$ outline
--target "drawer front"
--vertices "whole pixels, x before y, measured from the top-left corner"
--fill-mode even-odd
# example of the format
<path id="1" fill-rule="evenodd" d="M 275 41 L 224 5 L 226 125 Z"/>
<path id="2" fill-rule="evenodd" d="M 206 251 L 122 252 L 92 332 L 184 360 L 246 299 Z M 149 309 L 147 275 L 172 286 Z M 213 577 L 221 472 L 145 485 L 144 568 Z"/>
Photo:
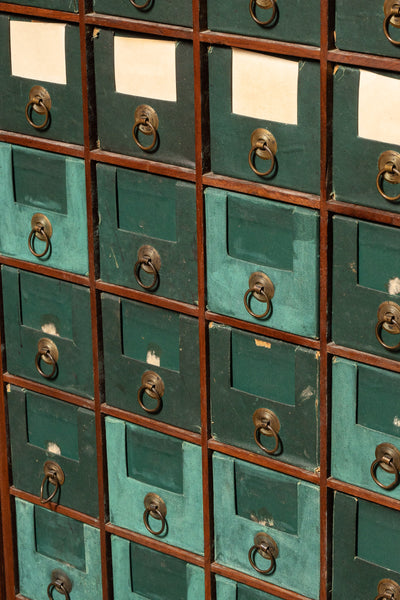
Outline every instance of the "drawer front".
<path id="1" fill-rule="evenodd" d="M 104 293 L 102 297 L 103 317 L 105 381 L 105 392 L 108 404 L 181 427 L 199 432 L 200 424 L 199 372 L 198 351 L 198 324 L 196 319 L 156 307 L 118 298 Z M 149 395 L 149 387 L 157 380 L 156 392 Z"/>
<path id="2" fill-rule="evenodd" d="M 307 209 L 209 188 L 206 192 L 207 262 L 208 305 L 210 310 L 245 320 L 305 336 L 316 337 L 318 333 L 318 318 L 319 218 L 317 212 Z M 251 316 L 244 303 L 246 292 L 251 289 L 249 279 L 252 273 L 263 272 L 272 282 L 274 289 L 270 310 L 264 319 Z M 247 305 L 256 315 L 262 315 L 269 305 L 264 301 L 258 301 L 250 291 L 247 297 Z"/>
<path id="3" fill-rule="evenodd" d="M 116 0 L 111 3 L 106 0 L 94 0 L 94 9 L 96 12 L 121 16 L 147 21 L 192 27 L 192 3 L 188 0 L 178 0 L 173 3 L 167 3 L 157 0 Z"/>
<path id="4" fill-rule="evenodd" d="M 97 165 L 97 175 L 99 208 L 100 260 L 102 280 L 158 295 L 192 303 L 197 302 L 197 261 L 195 185 L 164 177 L 103 165 Z M 146 262 L 149 257 L 153 257 L 150 268 Z"/>
<path id="5" fill-rule="evenodd" d="M 32 262 L 81 274 L 88 274 L 88 252 L 84 162 L 78 159 L 8 144 L 0 144 L 0 203 L 2 214 L 0 237 L 0 252 L 5 255 Z M 46 232 L 43 236 L 42 229 Z"/>
<path id="6" fill-rule="evenodd" d="M 217 173 L 282 187 L 319 194 L 320 185 L 319 162 L 319 130 L 320 126 L 319 101 L 319 75 L 318 64 L 282 59 L 264 54 L 220 47 L 211 47 L 209 51 L 210 95 L 211 169 Z M 261 146 L 266 143 L 268 150 L 260 157 L 261 150 L 257 145 L 260 139 Z M 256 133 L 260 129 L 265 130 L 274 137 Z"/>
<path id="7" fill-rule="evenodd" d="M 200 600 L 205 597 L 204 574 L 201 568 L 164 554 L 113 535 L 111 539 L 113 567 L 113 574 L 114 596 L 116 600 L 153 600 L 157 599 L 168 600 Z"/>
<path id="8" fill-rule="evenodd" d="M 201 448 L 173 437 L 112 418 L 106 417 L 107 452 L 110 506 L 110 519 L 117 525 L 199 554 L 203 554 L 202 489 Z"/>
<path id="9" fill-rule="evenodd" d="M 0 113 L 2 117 L 2 128 L 20 133 L 79 144 L 83 144 L 82 102 L 79 29 L 78 25 L 24 20 L 18 17 L 10 17 L 3 14 L 0 18 L 0 52 L 4 59 L 0 64 L 0 78 L 3 83 L 0 101 Z"/>
<path id="10" fill-rule="evenodd" d="M 379 583 L 383 580 L 388 579 L 400 585 L 400 523 L 398 512 L 394 510 L 335 492 L 334 505 L 333 558 L 333 600 L 341 600 L 347 597 L 353 600 L 365 600 L 365 598 L 389 598 L 394 596 L 377 594 Z"/>
<path id="11" fill-rule="evenodd" d="M 280 597 L 275 595 L 273 596 L 265 592 L 263 592 L 217 575 L 216 578 L 216 596 L 217 600 L 275 600 Z"/>
<path id="12" fill-rule="evenodd" d="M 400 306 L 400 260 L 398 250 L 400 242 L 400 233 L 399 229 L 372 223 L 354 220 L 336 215 L 333 220 L 333 231 L 334 241 L 333 250 L 332 335 L 333 341 L 341 345 L 347 346 L 396 360 L 400 359 L 399 349 L 395 349 L 400 341 L 400 336 L 396 334 L 397 326 L 392 327 L 390 334 L 383 319 L 387 309 L 389 314 L 397 309 L 392 305 L 383 303 L 390 302 Z M 390 351 L 383 346 L 382 342 L 394 348 Z M 383 317 L 377 310 L 383 305 Z"/>
<path id="13" fill-rule="evenodd" d="M 97 477 L 96 444 L 94 413 L 86 409 L 10 385 L 7 395 L 10 437 L 12 458 L 13 486 L 41 497 L 43 504 L 55 492 L 52 501 L 60 505 L 75 509 L 93 516 L 98 516 Z M 60 477 L 51 475 L 54 471 L 53 462 L 61 469 Z"/>
<path id="14" fill-rule="evenodd" d="M 193 61 L 192 45 L 185 41 L 175 41 L 128 35 L 103 29 L 96 30 L 94 41 L 97 109 L 99 142 L 103 149 L 116 151 L 142 158 L 194 168 L 194 138 Z M 151 125 L 143 125 L 147 116 Z M 150 111 L 146 109 L 135 110 L 143 106 L 150 107 Z M 146 149 L 141 149 L 138 143 Z"/>
<path id="15" fill-rule="evenodd" d="M 93 393 L 93 378 L 89 289 L 39 275 L 3 266 L 2 273 L 5 339 L 7 356 L 7 368 L 9 372 L 50 386 L 59 388 L 69 392 L 91 397 Z M 47 350 L 50 350 L 51 358 L 48 357 Z"/>
<path id="16" fill-rule="evenodd" d="M 312 470 L 319 466 L 319 454 L 318 357 L 317 353 L 305 348 L 222 326 L 211 324 L 209 333 L 210 353 L 210 386 L 213 439 L 237 446 Z"/>
<path id="17" fill-rule="evenodd" d="M 400 179 L 390 173 L 393 164 L 400 170 L 400 119 L 396 111 L 393 111 L 393 102 L 400 97 L 400 76 L 389 72 L 383 73 L 338 66 L 334 76 L 333 154 L 333 182 L 334 196 L 336 200 L 358 204 L 396 212 L 400 211 Z"/>
<path id="18" fill-rule="evenodd" d="M 312 598 L 318 598 L 319 582 L 319 490 L 317 486 L 226 456 L 215 453 L 213 459 L 216 562 L 223 564 Z M 264 570 L 273 567 L 273 560 L 261 558 L 254 546 L 257 533 L 265 533 L 273 539 L 278 549 L 278 555 L 275 559 L 275 568 L 268 574 L 260 574 L 249 564 L 249 551 L 258 568 Z"/>
<path id="19" fill-rule="evenodd" d="M 100 542 L 100 535 L 98 530 L 90 526 L 74 520 L 65 516 L 31 504 L 17 498 L 15 502 L 16 508 L 19 577 L 20 593 L 33 600 L 41 600 L 46 597 L 46 591 L 53 580 L 52 571 L 60 571 L 67 576 L 72 585 L 70 593 L 70 600 L 97 600 L 102 596 Z M 55 592 L 54 597 L 61 594 Z"/>

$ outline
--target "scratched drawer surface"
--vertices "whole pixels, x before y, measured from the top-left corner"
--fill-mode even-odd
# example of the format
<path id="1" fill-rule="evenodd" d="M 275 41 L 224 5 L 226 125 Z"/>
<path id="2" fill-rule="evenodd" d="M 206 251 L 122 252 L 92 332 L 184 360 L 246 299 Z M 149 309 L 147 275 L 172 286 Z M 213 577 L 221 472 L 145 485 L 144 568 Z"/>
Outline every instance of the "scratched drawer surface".
<path id="1" fill-rule="evenodd" d="M 273 596 L 265 592 L 263 592 L 245 585 L 225 578 L 218 575 L 216 575 L 216 596 L 217 600 L 275 600 L 280 597 L 275 595 Z"/>
<path id="2" fill-rule="evenodd" d="M 114 0 L 112 3 L 107 0 L 94 0 L 94 10 L 97 12 L 147 21 L 192 27 L 192 4 L 190 0 L 177 0 L 173 3 L 166 3 L 161 0 Z"/>

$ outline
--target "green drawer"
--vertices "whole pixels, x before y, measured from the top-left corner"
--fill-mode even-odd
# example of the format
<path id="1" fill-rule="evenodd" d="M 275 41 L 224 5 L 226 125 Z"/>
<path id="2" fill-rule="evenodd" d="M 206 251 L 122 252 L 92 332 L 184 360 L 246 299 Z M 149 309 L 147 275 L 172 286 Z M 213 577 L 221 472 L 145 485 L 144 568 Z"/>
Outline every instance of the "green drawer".
<path id="1" fill-rule="evenodd" d="M 201 568 L 164 554 L 113 535 L 111 537 L 114 595 L 115 600 L 201 600 L 205 597 L 204 574 Z"/>
<path id="2" fill-rule="evenodd" d="M 320 152 L 319 67 L 317 63 L 284 59 L 265 54 L 221 47 L 209 47 L 211 169 L 215 173 L 282 187 L 320 194 Z M 257 134 L 252 141 L 252 134 L 260 128 L 267 130 L 276 140 L 275 166 L 269 161 L 257 157 L 256 143 L 260 138 Z M 263 176 L 256 174 L 250 165 L 250 161 L 260 174 L 272 169 L 271 173 Z M 271 152 L 274 144 L 268 143 Z"/>
<path id="3" fill-rule="evenodd" d="M 261 454 L 267 454 L 282 461 L 291 463 L 303 468 L 313 470 L 319 466 L 319 423 L 318 378 L 319 357 L 317 353 L 305 348 L 211 323 L 209 334 L 210 354 L 210 385 L 212 434 L 214 439 Z M 261 424 L 266 423 L 277 418 L 278 427 L 273 420 L 269 430 Z"/>
<path id="4" fill-rule="evenodd" d="M 318 598 L 319 586 L 319 490 L 317 486 L 258 466 L 215 453 L 213 457 L 215 540 L 216 562 L 241 571 L 312 598 Z M 275 560 L 275 568 L 268 574 L 260 574 L 250 565 L 249 552 L 258 569 L 265 570 L 273 567 L 273 561 L 261 557 L 255 546 L 255 536 L 260 533 L 268 534 L 277 546 L 278 554 Z"/>
<path id="5" fill-rule="evenodd" d="M 273 596 L 265 592 L 263 592 L 217 575 L 216 578 L 216 596 L 217 600 L 275 600 L 280 597 L 275 595 Z"/>
<path id="6" fill-rule="evenodd" d="M 207 188 L 206 194 L 207 262 L 207 284 L 208 306 L 210 310 L 252 322 L 310 337 L 318 337 L 319 216 L 316 211 L 215 189 Z M 250 287 L 249 279 L 252 274 L 261 272 L 269 277 L 274 287 L 274 295 L 271 301 L 271 309 L 264 318 L 255 318 L 245 309 L 244 298 Z M 258 301 L 251 293 L 247 298 L 247 303 L 255 314 L 260 315 L 266 311 L 267 303 Z"/>
<path id="7" fill-rule="evenodd" d="M 110 520 L 117 525 L 199 554 L 204 554 L 202 506 L 202 468 L 200 447 L 170 436 L 113 418 L 106 417 L 106 426 L 108 477 L 109 484 Z M 158 508 L 148 508 L 153 505 Z"/>
<path id="8" fill-rule="evenodd" d="M 400 305 L 400 259 L 398 250 L 400 242 L 400 230 L 396 228 L 352 219 L 335 215 L 333 222 L 333 271 L 332 304 L 332 338 L 335 343 L 396 360 L 400 359 L 399 350 L 387 350 L 378 340 L 376 329 L 380 329 L 380 338 L 385 344 L 395 347 L 400 341 L 400 336 L 393 333 L 386 332 L 386 323 L 382 325 L 383 315 L 378 316 L 378 310 L 383 304 L 383 313 L 391 306 L 383 303 L 390 302 Z"/>
<path id="9" fill-rule="evenodd" d="M 91 335 L 90 300 L 89 289 L 51 278 L 3 266 L 2 271 L 5 340 L 7 359 L 7 369 L 11 374 L 20 376 L 73 393 L 92 398 L 93 392 L 92 344 Z M 51 348 L 52 358 L 46 363 L 46 348 L 50 349 L 54 343 L 57 349 L 58 358 Z M 49 340 L 42 345 L 38 348 L 41 340 Z M 45 374 L 40 374 L 39 369 Z"/>
<path id="10" fill-rule="evenodd" d="M 193 80 L 193 55 L 191 42 L 165 40 L 136 35 L 130 35 L 105 29 L 96 29 L 94 40 L 98 137 L 99 143 L 102 149 L 118 152 L 150 160 L 194 168 L 194 103 Z M 140 131 L 140 115 L 149 115 L 139 110 L 139 122 L 135 116 L 136 109 L 144 105 L 149 106 L 157 113 L 158 125 L 149 126 L 147 134 Z M 141 145 L 150 150 L 142 150 L 134 140 L 133 133 Z M 155 141 L 154 147 L 150 148 Z"/>
<path id="11" fill-rule="evenodd" d="M 105 165 L 97 165 L 97 175 L 99 210 L 100 260 L 101 278 L 106 281 L 158 295 L 192 303 L 197 302 L 197 266 L 195 186 L 189 183 L 168 178 Z M 157 252 L 161 267 L 156 262 L 153 269 L 147 266 L 145 257 L 150 256 L 148 246 Z"/>
<path id="12" fill-rule="evenodd" d="M 192 3 L 188 0 L 178 0 L 173 3 L 166 3 L 161 0 L 114 0 L 112 3 L 107 0 L 94 0 L 94 10 L 97 12 L 147 21 L 192 27 Z"/>
<path id="13" fill-rule="evenodd" d="M 53 502 L 98 517 L 97 470 L 95 428 L 94 413 L 86 409 L 10 385 L 7 392 L 10 437 L 12 460 L 13 485 L 19 489 L 40 496 L 43 484 L 42 500 L 47 499 L 55 491 Z M 64 481 L 59 487 L 51 474 L 45 481 L 45 466 L 48 462 L 57 464 L 61 468 Z M 53 467 L 49 464 L 49 469 L 53 472 Z"/>
<path id="14" fill-rule="evenodd" d="M 400 75 L 389 72 L 382 73 L 339 66 L 335 68 L 334 81 L 333 142 L 333 197 L 337 200 L 396 212 L 400 211 L 399 201 L 386 200 L 383 195 L 393 198 L 400 194 L 400 181 L 387 181 L 388 174 L 383 171 L 377 181 L 378 174 L 387 166 L 389 170 L 393 157 L 391 153 L 398 154 L 396 166 L 400 169 L 400 120 L 396 111 L 391 110 L 393 99 L 400 96 Z M 351 7 L 353 3 L 349 2 L 347 6 Z"/>
<path id="15" fill-rule="evenodd" d="M 185 315 L 109 295 L 102 294 L 104 346 L 105 392 L 107 403 L 122 409 L 194 431 L 200 431 L 199 360 L 198 335 L 198 323 L 196 319 Z M 159 382 L 159 378 L 163 379 L 160 387 L 152 395 L 150 388 L 155 379 Z M 154 375 L 144 375 L 150 372 Z"/>
<path id="16" fill-rule="evenodd" d="M 334 504 L 333 550 L 333 587 L 332 600 L 342 600 L 347 597 L 356 600 L 364 600 L 368 598 L 395 598 L 391 595 L 384 595 L 378 592 L 379 583 L 383 580 L 388 579 L 400 585 L 400 524 L 399 513 L 392 509 L 367 502 L 335 491 Z"/>
<path id="17" fill-rule="evenodd" d="M 0 112 L 2 116 L 1 125 L 2 129 L 11 130 L 19 133 L 79 144 L 83 144 L 83 127 L 79 29 L 78 25 L 27 20 L 19 17 L 2 14 L 0 18 L 0 53 L 4 59 L 0 63 L 0 79 L 2 83 L 2 93 L 0 97 Z M 29 123 L 25 114 L 31 90 L 34 86 L 40 86 L 48 92 L 51 102 L 48 121 L 45 127 L 38 129 Z M 33 109 L 33 103 L 27 110 L 29 117 L 37 127 L 44 125 L 47 113 L 39 114 Z M 33 98 L 37 97 L 34 91 Z"/>
<path id="18" fill-rule="evenodd" d="M 2 215 L 0 230 L 0 252 L 5 255 L 47 266 L 83 274 L 88 273 L 88 252 L 84 162 L 79 159 L 3 143 L 0 147 L 0 204 Z M 48 247 L 45 236 L 42 240 L 35 233 L 38 229 L 35 223 L 46 224 L 43 215 L 50 224 L 50 234 Z"/>
<path id="19" fill-rule="evenodd" d="M 70 593 L 70 600 L 99 600 L 102 595 L 100 543 L 100 534 L 98 530 L 86 524 L 74 520 L 65 516 L 26 502 L 17 498 L 15 501 L 16 509 L 19 581 L 19 592 L 32 600 L 44 600 L 49 585 L 54 581 L 52 575 L 55 570 L 67 576 L 72 585 Z M 62 595 L 54 590 L 54 598 Z"/>

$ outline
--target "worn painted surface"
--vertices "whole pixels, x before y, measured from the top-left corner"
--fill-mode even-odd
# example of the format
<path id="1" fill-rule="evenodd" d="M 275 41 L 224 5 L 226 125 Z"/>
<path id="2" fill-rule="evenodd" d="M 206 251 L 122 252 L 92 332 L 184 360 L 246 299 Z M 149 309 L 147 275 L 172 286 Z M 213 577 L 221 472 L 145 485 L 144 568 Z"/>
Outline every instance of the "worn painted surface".
<path id="1" fill-rule="evenodd" d="M 275 600 L 280 596 L 273 596 L 269 594 L 227 579 L 216 574 L 216 596 L 217 600 Z"/>
<path id="2" fill-rule="evenodd" d="M 151 2 L 149 8 L 145 10 L 138 9 L 124 0 L 115 0 L 111 3 L 106 0 L 94 0 L 94 9 L 96 12 L 121 16 L 147 21 L 192 27 L 192 3 L 188 0 L 179 0 L 173 3 L 166 3 L 155 0 Z M 144 5 L 144 2 L 139 3 Z"/>

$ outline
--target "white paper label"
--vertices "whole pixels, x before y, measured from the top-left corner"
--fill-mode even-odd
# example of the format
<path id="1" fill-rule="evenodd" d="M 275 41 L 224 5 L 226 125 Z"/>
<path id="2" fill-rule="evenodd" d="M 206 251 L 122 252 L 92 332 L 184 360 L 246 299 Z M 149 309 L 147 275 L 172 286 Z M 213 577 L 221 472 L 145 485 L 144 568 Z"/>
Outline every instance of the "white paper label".
<path id="1" fill-rule="evenodd" d="M 275 121 L 290 124 L 298 124 L 298 78 L 299 66 L 298 62 L 269 56 L 253 52 L 236 49 L 232 49 L 232 113 L 259 119 Z"/>
<path id="2" fill-rule="evenodd" d="M 176 85 L 176 43 L 171 41 L 114 36 L 114 56 L 115 88 L 117 92 L 142 97 L 176 102 L 177 98 Z"/>
<path id="3" fill-rule="evenodd" d="M 67 84 L 66 71 L 65 32 L 65 24 L 15 21 L 10 21 L 11 74 L 15 76 L 41 81 L 63 84 Z"/>
<path id="4" fill-rule="evenodd" d="M 398 108 L 400 101 L 400 80 L 361 70 L 359 84 L 358 123 L 358 136 L 360 137 L 390 144 L 400 145 L 400 114 Z"/>

